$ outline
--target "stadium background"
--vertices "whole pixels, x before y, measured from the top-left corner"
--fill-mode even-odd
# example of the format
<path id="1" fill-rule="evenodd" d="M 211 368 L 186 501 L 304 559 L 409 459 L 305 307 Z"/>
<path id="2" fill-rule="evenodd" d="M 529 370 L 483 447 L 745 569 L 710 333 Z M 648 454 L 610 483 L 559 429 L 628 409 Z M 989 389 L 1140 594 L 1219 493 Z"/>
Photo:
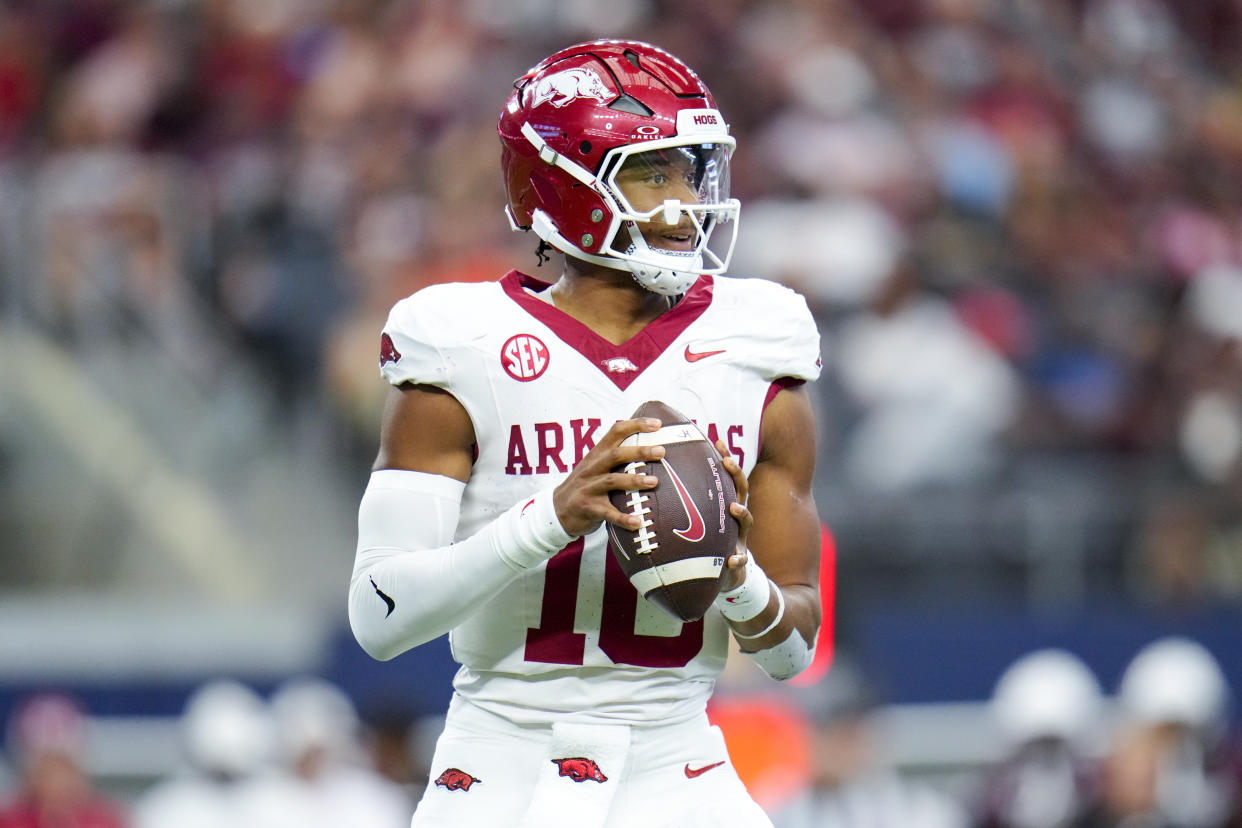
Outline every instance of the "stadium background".
<path id="1" fill-rule="evenodd" d="M 114 790 L 132 792 L 176 757 L 169 723 L 201 681 L 227 674 L 262 689 L 307 672 L 339 682 L 366 714 L 434 715 L 445 707 L 450 669 L 443 641 L 377 666 L 352 644 L 343 614 L 355 509 L 373 455 L 383 386 L 375 368 L 378 330 L 392 301 L 434 281 L 494 278 L 512 266 L 535 271 L 534 242 L 511 233 L 503 214 L 494 121 L 514 75 L 564 44 L 608 33 L 647 40 L 679 54 L 708 80 L 738 139 L 732 190 L 745 204 L 733 273 L 778 279 L 806 293 L 824 332 L 825 376 L 813 389 L 820 420 L 817 502 L 837 541 L 836 653 L 862 666 L 894 714 L 896 754 L 927 772 L 974 767 L 994 749 L 980 708 L 1005 666 L 1036 647 L 1061 646 L 1083 657 L 1109 693 L 1135 651 L 1161 634 L 1188 635 L 1213 651 L 1236 691 L 1242 678 L 1242 10 L 1228 0 L 807 0 L 803 3 L 732 0 L 408 0 L 7 0 L 0 12 L 0 719 L 26 694 L 51 687 L 74 691 L 96 717 L 94 769 Z"/>

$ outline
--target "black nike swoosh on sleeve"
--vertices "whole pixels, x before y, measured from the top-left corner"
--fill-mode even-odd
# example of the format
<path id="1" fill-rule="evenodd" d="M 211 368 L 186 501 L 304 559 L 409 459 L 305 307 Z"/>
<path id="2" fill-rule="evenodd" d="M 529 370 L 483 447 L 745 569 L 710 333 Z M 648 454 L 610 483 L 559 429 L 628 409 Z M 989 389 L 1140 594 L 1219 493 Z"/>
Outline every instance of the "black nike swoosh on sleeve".
<path id="1" fill-rule="evenodd" d="M 384 601 L 388 608 L 385 618 L 389 617 L 395 609 L 395 601 L 388 595 L 381 590 L 372 577 L 370 581 L 377 595 Z"/>

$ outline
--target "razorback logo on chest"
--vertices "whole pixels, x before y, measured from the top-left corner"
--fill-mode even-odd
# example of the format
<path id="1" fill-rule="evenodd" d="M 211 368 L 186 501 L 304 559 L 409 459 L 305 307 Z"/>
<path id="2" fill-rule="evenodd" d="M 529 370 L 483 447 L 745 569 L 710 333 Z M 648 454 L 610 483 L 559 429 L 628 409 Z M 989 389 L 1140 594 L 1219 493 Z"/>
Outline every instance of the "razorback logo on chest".
<path id="1" fill-rule="evenodd" d="M 594 446 L 598 438 L 607 430 L 599 418 L 570 419 L 567 423 L 555 422 L 541 422 L 510 425 L 505 473 L 509 475 L 525 475 L 569 472 Z M 740 466 L 745 464 L 745 451 L 742 444 L 746 431 L 741 423 L 724 426 L 710 422 L 704 432 L 713 444 L 722 438 Z"/>

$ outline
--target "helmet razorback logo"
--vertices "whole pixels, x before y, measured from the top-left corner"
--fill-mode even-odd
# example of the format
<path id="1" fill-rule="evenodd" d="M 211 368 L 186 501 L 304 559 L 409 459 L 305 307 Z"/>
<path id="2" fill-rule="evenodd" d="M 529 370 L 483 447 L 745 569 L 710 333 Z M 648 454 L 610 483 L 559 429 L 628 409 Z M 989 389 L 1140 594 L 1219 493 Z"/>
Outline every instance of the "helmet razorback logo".
<path id="1" fill-rule="evenodd" d="M 575 782 L 579 783 L 590 780 L 602 783 L 608 781 L 594 760 L 583 757 L 573 757 L 569 758 L 550 760 L 559 767 L 559 776 L 571 778 Z"/>
<path id="2" fill-rule="evenodd" d="M 598 75 L 586 68 L 577 67 L 568 69 L 545 76 L 534 83 L 530 88 L 530 96 L 529 107 L 534 108 L 549 101 L 557 108 L 561 108 L 580 98 L 589 97 L 602 104 L 606 103 L 613 95 Z"/>
<path id="3" fill-rule="evenodd" d="M 395 363 L 401 359 L 401 353 L 396 349 L 392 339 L 387 333 L 383 333 L 381 337 L 380 360 L 380 368 L 390 362 Z"/>
<path id="4" fill-rule="evenodd" d="M 440 774 L 433 784 L 437 786 L 444 787 L 449 791 L 458 790 L 468 791 L 472 784 L 481 782 L 481 780 L 457 768 L 449 768 Z"/>
<path id="5" fill-rule="evenodd" d="M 537 337 L 527 334 L 518 334 L 509 338 L 502 347 L 500 357 L 505 371 L 513 378 L 523 383 L 536 379 L 546 371 L 549 361 L 549 351 L 545 344 Z"/>

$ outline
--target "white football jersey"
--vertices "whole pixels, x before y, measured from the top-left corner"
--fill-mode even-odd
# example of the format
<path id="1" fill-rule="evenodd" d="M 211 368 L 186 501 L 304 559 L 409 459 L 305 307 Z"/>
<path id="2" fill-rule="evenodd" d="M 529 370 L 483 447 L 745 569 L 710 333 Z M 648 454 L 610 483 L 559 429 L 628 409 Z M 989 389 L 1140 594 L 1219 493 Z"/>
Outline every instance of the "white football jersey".
<path id="1" fill-rule="evenodd" d="M 819 376 L 819 335 L 801 295 L 765 280 L 701 277 L 679 303 L 624 344 L 614 345 L 537 295 L 548 285 L 513 270 L 497 283 L 432 285 L 395 304 L 384 330 L 380 369 L 388 382 L 429 384 L 450 391 L 471 416 L 477 441 L 477 455 L 463 498 L 456 539 L 468 537 L 521 500 L 558 484 L 616 420 L 628 418 L 646 400 L 661 400 L 693 419 L 711 440 L 722 439 L 748 475 L 756 462 L 763 409 L 781 387 Z M 611 556 L 604 527 L 573 542 L 543 565 L 517 579 L 449 634 L 454 657 L 461 665 L 453 686 L 472 703 L 520 722 L 546 722 L 552 714 L 590 721 L 670 722 L 701 713 L 727 655 L 728 625 L 714 608 L 699 622 L 683 624 L 641 598 Z"/>

